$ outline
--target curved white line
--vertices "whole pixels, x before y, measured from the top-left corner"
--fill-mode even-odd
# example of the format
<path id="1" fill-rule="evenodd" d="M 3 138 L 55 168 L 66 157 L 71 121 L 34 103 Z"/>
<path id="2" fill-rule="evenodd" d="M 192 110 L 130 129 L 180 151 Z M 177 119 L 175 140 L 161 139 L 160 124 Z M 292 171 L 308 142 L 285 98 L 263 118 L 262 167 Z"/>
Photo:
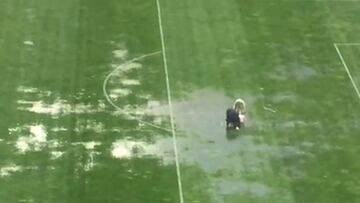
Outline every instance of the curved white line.
<path id="1" fill-rule="evenodd" d="M 103 83 L 103 93 L 108 103 L 116 109 L 121 111 L 122 109 L 113 102 L 115 101 L 112 100 L 107 92 L 107 85 L 110 79 L 113 75 L 115 73 L 119 70 L 122 66 L 127 65 L 133 62 L 138 61 L 145 58 L 156 55 L 161 53 L 161 51 L 156 51 L 158 52 L 155 52 L 143 55 L 125 62 L 126 63 L 121 64 L 117 67 L 111 72 L 107 75 Z M 172 132 L 170 129 L 167 129 L 145 121 L 138 119 L 130 114 L 129 113 L 121 112 L 124 114 L 135 120 L 136 120 L 140 123 L 165 131 Z"/>

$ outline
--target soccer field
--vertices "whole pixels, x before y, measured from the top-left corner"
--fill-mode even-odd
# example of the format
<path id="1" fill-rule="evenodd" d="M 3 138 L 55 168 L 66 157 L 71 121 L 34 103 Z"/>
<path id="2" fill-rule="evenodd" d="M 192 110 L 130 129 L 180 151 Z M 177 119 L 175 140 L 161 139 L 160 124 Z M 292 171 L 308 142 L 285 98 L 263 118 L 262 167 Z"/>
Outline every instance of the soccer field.
<path id="1" fill-rule="evenodd" d="M 1 0 L 0 5 L 0 102 L 0 203 L 254 203 L 360 203 L 360 35 L 360 1 L 354 0 L 87 0 Z M 247 124 L 237 134 L 227 134 L 225 130 L 225 110 L 238 98 L 243 98 L 247 105 Z"/>

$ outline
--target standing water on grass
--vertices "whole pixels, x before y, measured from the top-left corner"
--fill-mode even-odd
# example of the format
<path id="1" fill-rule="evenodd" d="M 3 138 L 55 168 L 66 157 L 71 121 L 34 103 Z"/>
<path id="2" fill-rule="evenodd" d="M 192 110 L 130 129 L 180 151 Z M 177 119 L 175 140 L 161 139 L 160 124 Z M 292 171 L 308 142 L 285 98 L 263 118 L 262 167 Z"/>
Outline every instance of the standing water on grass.
<path id="1" fill-rule="evenodd" d="M 124 0 L 64 0 L 60 1 L 30 0 L 23 1 L 1 0 L 0 5 L 0 116 L 0 202 L 53 203 L 240 203 L 356 203 L 360 202 L 359 127 L 360 104 L 348 75 L 353 75 L 355 85 L 359 80 L 359 46 L 340 46 L 340 52 L 348 68 L 348 74 L 333 45 L 336 42 L 359 42 L 359 3 L 355 1 L 337 1 L 191 0 L 172 1 Z M 245 127 L 233 135 L 225 134 L 225 112 L 239 96 L 247 103 L 247 121 Z M 170 116 L 172 110 L 174 119 L 173 132 Z M 162 36 L 159 31 L 160 24 L 163 29 Z"/>

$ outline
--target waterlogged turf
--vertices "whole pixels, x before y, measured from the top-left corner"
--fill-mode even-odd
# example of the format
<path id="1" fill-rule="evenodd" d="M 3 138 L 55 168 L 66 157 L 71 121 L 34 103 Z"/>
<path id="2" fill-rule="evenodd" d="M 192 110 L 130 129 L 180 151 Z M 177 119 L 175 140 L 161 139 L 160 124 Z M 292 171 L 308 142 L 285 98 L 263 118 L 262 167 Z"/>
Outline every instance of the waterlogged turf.
<path id="1" fill-rule="evenodd" d="M 360 203 L 359 125 L 360 101 L 355 89 L 360 86 L 360 45 L 340 45 L 338 54 L 334 43 L 358 43 L 360 2 L 352 1 L 248 0 L 186 0 L 178 1 L 160 0 L 170 86 L 167 92 L 156 1 L 150 0 L 110 0 L 106 1 L 86 0 L 47 1 L 43 0 L 2 0 L 0 4 L 0 68 L 1 72 L 0 127 L 0 202 L 13 202 L 76 203 L 80 202 L 163 203 L 350 203 Z M 247 102 L 247 126 L 238 132 L 225 132 L 224 112 L 238 96 Z M 179 156 L 175 157 L 168 104 L 168 92 L 171 96 Z M 177 173 L 176 157 L 180 164 L 181 180 Z"/>

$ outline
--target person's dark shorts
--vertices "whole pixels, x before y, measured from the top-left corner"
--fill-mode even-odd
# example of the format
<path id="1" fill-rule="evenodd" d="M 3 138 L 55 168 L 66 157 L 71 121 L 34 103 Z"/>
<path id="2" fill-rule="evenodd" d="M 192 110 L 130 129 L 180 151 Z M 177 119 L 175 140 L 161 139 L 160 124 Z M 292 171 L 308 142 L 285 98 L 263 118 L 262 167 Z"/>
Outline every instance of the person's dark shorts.
<path id="1" fill-rule="evenodd" d="M 228 110 L 227 108 L 226 115 L 226 124 L 227 128 L 236 128 L 236 127 L 240 128 L 241 126 L 241 124 L 238 112 L 231 108 L 229 108 Z"/>

